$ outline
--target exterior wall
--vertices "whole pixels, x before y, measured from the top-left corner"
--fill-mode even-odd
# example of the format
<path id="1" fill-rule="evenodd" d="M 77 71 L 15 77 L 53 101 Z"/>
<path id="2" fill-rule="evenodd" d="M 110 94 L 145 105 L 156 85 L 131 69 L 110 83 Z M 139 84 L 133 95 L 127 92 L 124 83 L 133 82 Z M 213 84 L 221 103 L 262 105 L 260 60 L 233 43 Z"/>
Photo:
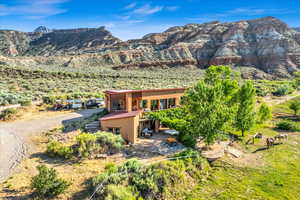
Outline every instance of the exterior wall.
<path id="1" fill-rule="evenodd" d="M 142 99 L 151 99 L 149 100 L 159 99 L 174 98 L 183 96 L 185 90 L 176 90 L 172 91 L 157 91 L 147 92 L 143 92 L 142 97 Z"/>
<path id="2" fill-rule="evenodd" d="M 126 93 L 126 98 L 125 96 L 126 100 L 126 108 L 127 112 L 131 112 L 132 110 L 132 94 L 130 93 Z"/>
<path id="3" fill-rule="evenodd" d="M 112 112 L 112 98 L 124 98 L 125 108 L 125 112 L 129 112 L 133 111 L 133 106 L 132 108 L 133 101 L 137 100 L 138 108 L 142 100 L 147 100 L 147 106 L 148 110 L 151 110 L 151 100 L 170 99 L 175 99 L 175 104 L 177 107 L 180 103 L 180 98 L 184 95 L 185 89 L 178 89 L 180 90 L 160 91 L 155 91 L 131 92 L 123 93 L 122 95 L 118 94 L 106 94 L 105 99 L 106 108 L 107 108 L 109 112 Z M 131 143 L 135 143 L 137 139 L 138 135 L 138 131 L 140 115 L 137 116 L 113 119 L 105 120 L 101 121 L 101 126 L 104 131 L 108 131 L 109 128 L 120 128 L 120 132 L 123 138 L 127 141 Z M 158 130 L 159 126 L 159 122 L 155 122 L 155 130 Z M 160 101 L 158 101 L 158 106 L 160 109 Z M 124 97 L 121 96 L 124 95 Z"/>
<path id="4" fill-rule="evenodd" d="M 101 121 L 101 124 L 102 130 L 107 131 L 108 131 L 109 128 L 120 128 L 120 132 L 122 137 L 127 141 L 131 143 L 135 143 L 137 139 L 138 134 L 139 116 L 135 116 L 137 117 L 131 117 L 116 119 L 107 120 Z"/>

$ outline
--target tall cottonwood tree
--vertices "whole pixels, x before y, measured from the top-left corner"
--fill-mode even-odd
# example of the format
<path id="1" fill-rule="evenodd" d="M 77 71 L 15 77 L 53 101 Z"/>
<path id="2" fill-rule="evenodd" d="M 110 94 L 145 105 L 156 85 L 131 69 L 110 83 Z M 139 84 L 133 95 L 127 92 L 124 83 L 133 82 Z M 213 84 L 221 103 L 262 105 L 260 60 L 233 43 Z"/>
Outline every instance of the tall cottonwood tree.
<path id="1" fill-rule="evenodd" d="M 206 72 L 204 80 L 198 82 L 193 88 L 189 89 L 184 99 L 183 104 L 189 114 L 190 126 L 191 132 L 196 138 L 200 136 L 204 138 L 204 142 L 208 145 L 213 144 L 218 135 L 223 132 L 228 124 L 234 116 L 235 107 L 234 104 L 236 97 L 238 89 L 238 82 L 234 79 L 233 73 L 229 67 L 225 66 L 211 66 Z"/>
<path id="2" fill-rule="evenodd" d="M 249 131 L 255 124 L 255 111 L 256 95 L 255 88 L 252 82 L 253 81 L 246 81 L 241 87 L 239 92 L 238 99 L 238 109 L 236 115 L 236 119 L 235 124 L 236 128 L 242 132 L 242 136 L 244 136 L 246 131 Z"/>

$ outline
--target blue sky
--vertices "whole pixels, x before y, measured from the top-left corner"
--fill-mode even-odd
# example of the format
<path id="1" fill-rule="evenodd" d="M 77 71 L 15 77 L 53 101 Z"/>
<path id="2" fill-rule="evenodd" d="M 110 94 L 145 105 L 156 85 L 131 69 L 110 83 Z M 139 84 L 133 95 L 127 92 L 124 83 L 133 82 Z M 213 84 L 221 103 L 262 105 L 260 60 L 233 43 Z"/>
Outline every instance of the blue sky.
<path id="1" fill-rule="evenodd" d="M 0 29 L 11 29 L 23 31 L 31 31 L 40 25 L 44 25 L 50 28 L 62 28 L 95 27 L 104 26 L 116 36 L 124 40 L 136 38 L 139 38 L 148 33 L 165 31 L 168 27 L 179 25 L 183 25 L 189 23 L 200 23 L 217 20 L 223 22 L 257 18 L 267 16 L 272 16 L 277 17 L 294 27 L 300 27 L 300 0 L 233 0 L 229 1 L 219 0 L 153 0 L 151 1 L 143 0 L 53 0 L 0 0 Z"/>

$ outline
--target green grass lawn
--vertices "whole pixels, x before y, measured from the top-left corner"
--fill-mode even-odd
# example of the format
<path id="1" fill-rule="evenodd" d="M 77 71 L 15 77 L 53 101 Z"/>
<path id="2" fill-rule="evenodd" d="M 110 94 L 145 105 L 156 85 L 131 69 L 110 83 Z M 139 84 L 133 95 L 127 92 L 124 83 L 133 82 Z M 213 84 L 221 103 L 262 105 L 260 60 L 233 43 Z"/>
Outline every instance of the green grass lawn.
<path id="1" fill-rule="evenodd" d="M 249 161 L 247 167 L 243 167 L 236 165 L 227 164 L 219 161 L 215 163 L 209 179 L 199 184 L 190 195 L 187 194 L 186 199 L 208 199 L 229 200 L 233 199 L 262 200 L 300 200 L 300 133 L 296 132 L 290 132 L 288 141 L 286 141 L 281 145 L 277 145 L 269 149 L 256 152 L 255 155 L 259 158 L 252 163 Z M 267 136 L 273 136 L 279 133 L 273 129 L 274 122 L 269 123 L 269 124 L 256 127 L 252 132 L 260 132 Z M 245 148 L 244 151 L 250 154 L 257 149 L 265 147 L 264 141 L 258 141 L 258 139 L 254 145 L 246 145 L 242 142 L 241 146 Z M 292 112 L 288 109 L 289 101 L 274 107 L 274 112 L 282 112 L 288 115 L 293 115 Z M 292 121 L 300 127 L 300 117 L 297 117 L 298 120 L 288 118 L 284 120 Z M 276 121 L 282 119 L 272 119 Z M 298 101 L 300 98 L 296 97 Z"/>

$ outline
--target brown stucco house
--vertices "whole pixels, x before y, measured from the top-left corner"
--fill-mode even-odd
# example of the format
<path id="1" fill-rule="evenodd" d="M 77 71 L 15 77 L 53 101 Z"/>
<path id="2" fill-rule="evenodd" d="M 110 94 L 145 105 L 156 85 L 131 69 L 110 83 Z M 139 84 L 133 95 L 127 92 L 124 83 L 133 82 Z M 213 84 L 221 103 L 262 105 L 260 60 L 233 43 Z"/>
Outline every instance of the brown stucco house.
<path id="1" fill-rule="evenodd" d="M 160 126 L 159 122 L 143 118 L 143 112 L 162 110 L 163 109 L 167 109 L 178 106 L 181 98 L 184 94 L 186 88 L 175 88 L 173 89 L 161 89 L 139 90 L 109 90 L 105 92 L 105 106 L 109 113 L 105 116 L 99 119 L 100 121 L 100 125 L 102 130 L 112 132 L 116 134 L 121 134 L 126 141 L 130 143 L 136 143 L 137 139 L 141 134 L 145 127 L 153 130 L 158 131 Z"/>

